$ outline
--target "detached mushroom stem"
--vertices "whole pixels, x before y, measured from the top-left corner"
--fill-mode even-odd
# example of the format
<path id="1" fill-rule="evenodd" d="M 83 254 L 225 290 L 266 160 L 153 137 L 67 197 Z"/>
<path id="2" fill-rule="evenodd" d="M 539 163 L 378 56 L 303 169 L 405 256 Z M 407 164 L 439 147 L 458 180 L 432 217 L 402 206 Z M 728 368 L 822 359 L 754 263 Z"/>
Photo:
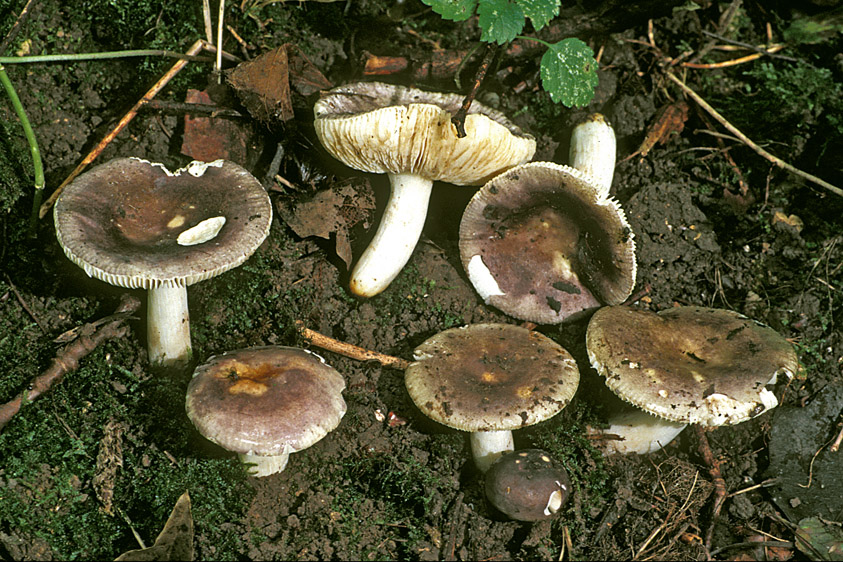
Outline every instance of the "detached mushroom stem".
<path id="1" fill-rule="evenodd" d="M 569 155 L 569 160 L 572 167 L 586 174 L 595 181 L 595 186 L 604 198 L 608 196 L 611 188 L 616 160 L 616 138 L 613 130 L 602 114 L 595 113 L 587 120 L 577 125 L 572 133 Z"/>
<path id="2" fill-rule="evenodd" d="M 363 297 L 372 297 L 383 291 L 397 276 L 409 260 L 420 237 L 425 222 L 433 181 L 414 174 L 389 174 L 391 186 L 391 194 L 382 219 L 374 238 L 361 256 L 352 273 L 350 287 L 353 294 Z"/>

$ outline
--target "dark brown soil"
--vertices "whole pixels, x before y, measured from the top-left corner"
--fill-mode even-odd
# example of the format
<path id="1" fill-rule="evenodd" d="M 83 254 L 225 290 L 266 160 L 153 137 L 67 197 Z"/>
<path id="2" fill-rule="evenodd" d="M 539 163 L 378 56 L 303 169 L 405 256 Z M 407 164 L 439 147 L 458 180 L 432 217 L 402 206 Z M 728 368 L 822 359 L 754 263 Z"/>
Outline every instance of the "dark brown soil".
<path id="1" fill-rule="evenodd" d="M 747 423 L 708 433 L 729 493 L 708 553 L 702 542 L 712 523 L 712 480 L 691 431 L 649 457 L 603 457 L 584 436 L 584 427 L 607 414 L 601 380 L 589 366 L 583 343 L 587 320 L 537 328 L 573 353 L 583 377 L 573 403 L 552 420 L 516 433 L 516 448 L 544 447 L 568 468 L 576 493 L 558 518 L 533 524 L 508 521 L 484 500 L 482 476 L 473 467 L 465 435 L 425 419 L 407 395 L 401 371 L 316 350 L 346 378 L 347 413 L 338 428 L 314 446 L 293 455 L 285 472 L 261 479 L 247 478 L 235 458 L 195 434 L 181 408 L 188 375 L 161 383 L 148 367 L 142 307 L 127 336 L 98 349 L 51 391 L 23 409 L 0 433 L 0 560 L 109 559 L 138 546 L 133 530 L 150 545 L 185 488 L 193 500 L 196 559 L 281 560 L 369 559 L 474 560 L 543 559 L 806 559 L 793 542 L 799 523 L 818 515 L 838 530 L 843 517 L 843 493 L 834 484 L 843 466 L 826 450 L 840 430 L 843 302 L 843 198 L 774 166 L 725 132 L 690 100 L 685 129 L 653 147 L 646 156 L 634 155 L 662 107 L 683 97 L 664 77 L 663 57 L 726 43 L 701 33 L 706 29 L 745 43 L 763 44 L 768 22 L 775 42 L 800 17 L 822 18 L 835 2 L 815 2 L 799 14 L 778 3 L 744 2 L 730 27 L 717 28 L 727 3 L 704 3 L 696 9 L 652 10 L 653 36 L 661 52 L 647 46 L 647 16 L 601 28 L 578 7 L 580 30 L 558 26 L 548 33 L 576 34 L 601 53 L 599 90 L 590 107 L 572 110 L 552 104 L 538 82 L 539 50 L 525 40 L 522 52 L 500 54 L 478 97 L 498 107 L 539 139 L 536 159 L 566 163 L 571 127 L 593 111 L 607 114 L 619 139 L 613 191 L 628 216 L 637 245 L 638 283 L 634 305 L 656 311 L 687 304 L 732 309 L 771 326 L 795 344 L 805 371 L 776 389 L 782 406 Z M 347 243 L 354 258 L 364 249 L 389 194 L 386 179 L 344 168 L 321 150 L 312 129 L 313 97 L 293 92 L 294 117 L 286 122 L 255 123 L 229 91 L 215 97 L 244 114 L 246 162 L 269 191 L 277 211 L 268 240 L 244 266 L 189 288 L 196 361 L 237 348 L 273 344 L 309 347 L 296 331 L 295 321 L 338 340 L 410 360 L 416 345 L 448 327 L 483 322 L 519 322 L 481 302 L 460 264 L 456 237 L 461 214 L 475 189 L 436 184 L 422 240 L 402 274 L 383 294 L 365 301 L 348 293 Z M 419 78 L 415 71 L 444 51 L 467 51 L 476 37 L 476 22 L 449 24 L 413 0 L 386 11 L 376 3 L 275 3 L 246 13 L 231 5 L 229 22 L 249 37 L 249 49 L 227 37 L 226 49 L 250 57 L 290 41 L 333 83 L 369 79 L 454 91 L 453 72 Z M 124 291 L 90 279 L 62 255 L 49 215 L 39 223 L 35 239 L 25 236 L 32 195 L 26 190 L 0 219 L 0 369 L 0 403 L 12 399 L 59 354 L 58 335 L 111 314 Z M 839 100 L 820 96 L 822 90 L 841 91 L 841 42 L 838 29 L 814 43 L 790 43 L 782 53 L 825 71 L 822 89 L 790 83 L 774 94 L 762 89 L 776 82 L 743 73 L 766 63 L 780 81 L 795 80 L 785 69 L 798 63 L 768 57 L 729 68 L 685 69 L 689 85 L 776 156 L 835 185 L 843 185 Z M 173 61 L 139 70 L 134 59 L 7 66 L 42 147 L 49 194 Z M 89 12 L 43 4 L 35 7 L 9 55 L 25 40 L 31 53 L 92 52 L 131 46 Z M 144 111 L 98 157 L 136 156 L 177 168 L 191 160 L 180 152 L 185 131 L 182 113 Z M 109 421 L 121 422 L 122 465 L 112 477 L 113 514 L 104 513 L 102 492 L 93 484 Z M 186 90 L 216 84 L 208 63 L 195 63 L 159 99 L 182 101 Z M 408 69 L 384 76 L 363 76 L 364 63 L 372 54 L 406 58 Z M 15 148 L 17 176 L 28 182 L 29 159 L 18 128 L 1 142 Z M 700 63 L 736 58 L 752 51 L 715 51 Z M 9 104 L 0 102 L 0 120 L 17 123 Z M 463 86 L 471 82 L 477 56 L 460 73 Z M 184 50 L 199 36 L 180 38 L 167 48 Z M 189 12 L 201 30 L 201 11 Z"/>

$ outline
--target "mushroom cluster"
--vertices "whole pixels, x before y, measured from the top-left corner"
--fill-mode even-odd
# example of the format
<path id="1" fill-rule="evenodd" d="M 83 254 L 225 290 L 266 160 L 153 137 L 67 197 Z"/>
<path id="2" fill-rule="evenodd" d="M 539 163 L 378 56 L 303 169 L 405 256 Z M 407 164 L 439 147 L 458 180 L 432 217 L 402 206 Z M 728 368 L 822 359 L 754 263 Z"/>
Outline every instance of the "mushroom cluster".
<path id="1" fill-rule="evenodd" d="M 598 114 L 575 128 L 572 135 L 570 159 L 574 167 L 545 162 L 533 162 L 514 167 L 492 179 L 477 192 L 466 208 L 460 225 L 459 244 L 462 263 L 472 284 L 485 302 L 516 318 L 542 324 L 556 324 L 607 304 L 619 304 L 629 296 L 634 288 L 637 271 L 633 235 L 620 204 L 609 196 L 615 160 L 615 138 L 612 129 L 602 116 Z"/>
<path id="2" fill-rule="evenodd" d="M 374 238 L 359 259 L 352 272 L 350 289 L 357 296 L 371 297 L 383 291 L 395 278 L 410 258 L 423 229 L 433 182 L 442 181 L 457 185 L 480 185 L 502 171 L 529 160 L 535 151 L 535 139 L 522 131 L 501 113 L 476 102 L 472 103 L 465 121 L 466 136 L 460 138 L 451 120 L 460 108 L 463 97 L 456 94 L 435 93 L 401 86 L 373 82 L 346 85 L 324 92 L 314 106 L 316 132 L 322 144 L 330 154 L 348 166 L 366 172 L 388 174 L 391 186 L 391 195 Z"/>

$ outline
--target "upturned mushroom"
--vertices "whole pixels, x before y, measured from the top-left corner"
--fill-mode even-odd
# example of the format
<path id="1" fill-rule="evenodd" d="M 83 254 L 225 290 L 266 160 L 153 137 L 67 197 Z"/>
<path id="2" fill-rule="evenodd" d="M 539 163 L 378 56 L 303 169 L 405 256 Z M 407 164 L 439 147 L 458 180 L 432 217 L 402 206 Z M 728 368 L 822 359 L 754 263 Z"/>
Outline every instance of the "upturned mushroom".
<path id="1" fill-rule="evenodd" d="M 411 399 L 422 412 L 435 421 L 451 428 L 469 432 L 472 454 L 476 466 L 484 473 L 501 454 L 514 449 L 512 431 L 541 422 L 559 413 L 571 401 L 579 382 L 579 371 L 573 357 L 561 346 L 546 336 L 518 326 L 503 324 L 476 324 L 443 331 L 427 340 L 414 350 L 414 362 L 405 370 L 405 383 Z"/>
<path id="2" fill-rule="evenodd" d="M 605 442 L 606 452 L 647 454 L 667 445 L 688 423 L 706 427 L 737 424 L 755 417 L 777 406 L 778 400 L 768 387 L 776 383 L 780 374 L 790 378 L 797 372 L 798 362 L 793 346 L 773 329 L 733 311 L 693 306 L 674 307 L 657 313 L 625 306 L 600 308 L 590 320 L 586 335 L 587 352 L 592 365 L 604 378 L 609 390 L 638 409 L 615 413 L 609 420 L 609 427 L 598 431 L 615 437 Z"/>
<path id="3" fill-rule="evenodd" d="M 260 245 L 269 233 L 272 216 L 271 202 L 263 187 L 247 170 L 234 163 L 220 160 L 209 163 L 195 162 L 172 173 L 162 165 L 135 158 L 119 158 L 96 167 L 78 177 L 65 188 L 53 210 L 58 241 L 68 258 L 83 269 L 88 275 L 116 286 L 148 289 L 147 342 L 150 362 L 154 367 L 176 369 L 189 363 L 192 351 L 186 286 L 218 275 L 242 264 Z"/>
<path id="4" fill-rule="evenodd" d="M 550 518 L 557 514 L 570 497 L 572 490 L 570 479 L 564 467 L 546 452 L 540 449 L 525 449 L 504 454 L 493 463 L 485 476 L 485 494 L 490 503 L 503 514 L 512 519 L 522 521 L 537 521 Z"/>
<path id="5" fill-rule="evenodd" d="M 572 167 L 545 162 L 532 162 L 515 167 L 497 176 L 482 187 L 467 205 L 460 224 L 459 244 L 462 263 L 472 284 L 485 302 L 518 319 L 544 324 L 556 324 L 606 304 L 620 304 L 630 295 L 635 285 L 637 270 L 633 234 L 619 203 L 609 195 L 615 159 L 615 139 L 611 127 L 599 114 L 576 127 L 572 135 L 571 154 Z"/>
<path id="6" fill-rule="evenodd" d="M 410 258 L 423 229 L 433 182 L 441 181 L 459 185 L 479 185 L 500 172 L 530 159 L 535 151 L 535 139 L 518 128 L 501 113 L 478 102 L 472 103 L 465 121 L 466 136 L 460 139 L 451 119 L 460 107 L 463 97 L 455 94 L 433 93 L 411 88 L 374 82 L 346 85 L 324 92 L 314 108 L 316 132 L 322 144 L 330 154 L 350 167 L 367 172 L 388 174 L 391 186 L 391 194 L 376 234 L 353 269 L 350 282 L 351 291 L 358 296 L 371 297 L 383 291 L 398 274 Z"/>
<path id="7" fill-rule="evenodd" d="M 302 349 L 279 346 L 267 346 L 237 350 L 213 357 L 196 369 L 187 390 L 186 409 L 188 417 L 203 436 L 227 450 L 236 453 L 243 462 L 255 465 L 249 470 L 257 478 L 284 471 L 290 454 L 310 447 L 336 428 L 346 411 L 346 405 L 342 395 L 345 385 L 343 377 L 319 356 Z"/>

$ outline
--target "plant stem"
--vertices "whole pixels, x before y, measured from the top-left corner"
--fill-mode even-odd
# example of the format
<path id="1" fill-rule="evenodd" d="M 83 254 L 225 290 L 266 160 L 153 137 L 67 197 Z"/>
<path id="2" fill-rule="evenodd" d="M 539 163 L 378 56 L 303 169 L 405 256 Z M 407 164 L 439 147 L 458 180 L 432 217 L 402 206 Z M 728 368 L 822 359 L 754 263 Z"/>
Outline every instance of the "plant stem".
<path id="1" fill-rule="evenodd" d="M 0 57 L 0 64 L 15 64 L 53 62 L 77 61 L 88 60 L 96 60 L 145 56 L 160 56 L 176 58 L 188 60 L 197 60 L 206 61 L 211 60 L 205 57 L 194 56 L 176 52 L 164 50 L 147 50 L 136 50 L 114 51 L 94 53 L 65 54 L 43 55 L 37 55 L 14 57 Z"/>
<path id="2" fill-rule="evenodd" d="M 34 234 L 45 183 L 42 162 L 36 138 L 24 109 L 10 79 L 5 71 L 4 67 L 0 63 L 0 80 L 23 127 L 25 135 L 29 145 L 33 161 L 35 187 L 35 191 L 32 214 L 30 218 L 29 229 L 30 236 Z"/>

